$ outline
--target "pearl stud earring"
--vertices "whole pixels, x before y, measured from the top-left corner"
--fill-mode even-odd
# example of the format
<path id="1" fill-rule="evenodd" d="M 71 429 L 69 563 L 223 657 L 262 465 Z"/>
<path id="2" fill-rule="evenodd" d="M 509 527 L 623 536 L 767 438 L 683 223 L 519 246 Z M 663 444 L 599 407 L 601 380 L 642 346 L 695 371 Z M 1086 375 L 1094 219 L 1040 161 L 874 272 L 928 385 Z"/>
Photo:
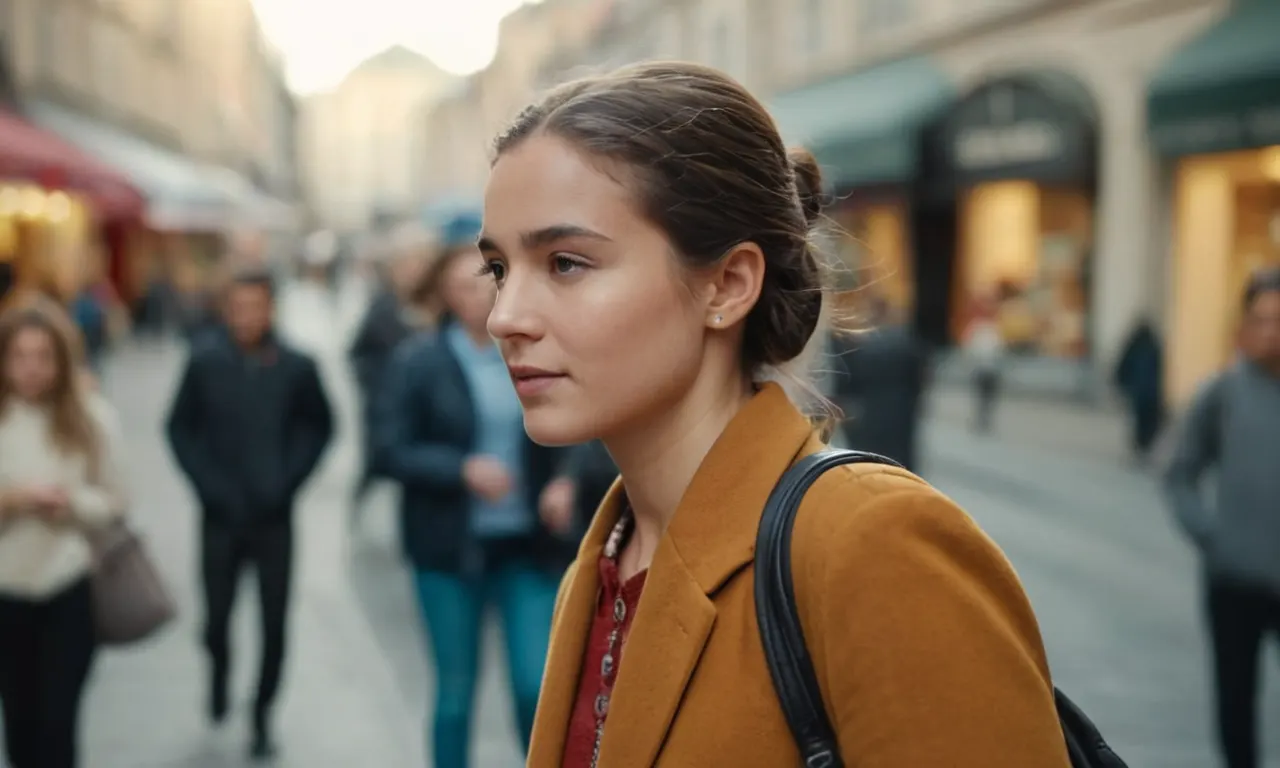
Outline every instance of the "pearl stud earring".
<path id="1" fill-rule="evenodd" d="M 717 314 L 714 319 L 715 324 L 720 324 L 723 320 L 723 319 L 722 315 Z"/>

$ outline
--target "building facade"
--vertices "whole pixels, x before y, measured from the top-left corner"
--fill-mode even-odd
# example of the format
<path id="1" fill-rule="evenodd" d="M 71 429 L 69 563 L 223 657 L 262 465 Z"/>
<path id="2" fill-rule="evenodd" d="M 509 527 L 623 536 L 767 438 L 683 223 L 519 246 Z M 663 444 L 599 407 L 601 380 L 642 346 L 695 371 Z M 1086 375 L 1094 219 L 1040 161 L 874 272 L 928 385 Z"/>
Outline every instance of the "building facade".
<path id="1" fill-rule="evenodd" d="M 140 291 L 160 260 L 172 263 L 176 271 L 197 273 L 187 281 L 194 281 L 220 259 L 228 238 L 242 232 L 273 232 L 291 227 L 292 208 L 268 182 L 273 174 L 288 179 L 294 159 L 278 152 L 276 134 L 293 129 L 280 124 L 291 117 L 279 100 L 280 62 L 267 49 L 249 0 L 193 0 L 177 3 L 148 0 L 6 0 L 9 58 L 21 110 L 30 120 L 128 177 L 147 199 L 142 221 L 105 227 L 102 234 L 114 278 L 125 294 Z"/>
<path id="2" fill-rule="evenodd" d="M 927 338 L 943 347 L 962 347 L 971 313 L 995 302 L 1010 349 L 1012 384 L 1088 398 L 1104 391 L 1129 333 L 1144 320 L 1160 329 L 1168 352 L 1166 391 L 1174 403 L 1184 402 L 1197 383 L 1232 356 L 1239 286 L 1252 268 L 1280 261 L 1280 216 L 1275 203 L 1280 176 L 1280 87 L 1264 65 L 1280 70 L 1280 48 L 1268 42 L 1280 24 L 1277 0 L 1073 0 L 617 0 L 590 40 L 545 58 L 541 86 L 590 70 L 643 59 L 672 58 L 700 61 L 732 73 L 768 104 L 788 141 L 815 150 L 833 192 L 834 245 L 856 296 L 882 295 Z M 479 80 L 471 100 L 483 102 L 489 82 Z M 1217 102 L 1240 104 L 1234 113 L 1203 106 Z M 1190 307 L 1213 307 L 1207 323 Z"/>
<path id="3" fill-rule="evenodd" d="M 299 149 L 302 158 L 304 194 L 317 225 L 345 233 L 362 233 L 382 221 L 413 217 L 426 199 L 421 174 L 426 146 L 422 125 L 423 105 L 453 84 L 455 79 L 422 56 L 405 48 L 395 47 L 374 56 L 352 71 L 334 90 L 309 96 L 301 103 Z"/>
<path id="4" fill-rule="evenodd" d="M 540 3 L 523 5 L 501 21 L 496 55 L 486 68 L 470 76 L 423 105 L 418 124 L 424 126 L 425 147 L 419 176 L 424 180 L 424 197 L 430 205 L 470 204 L 478 198 L 487 174 L 489 147 L 494 136 L 526 106 L 544 86 L 548 62 L 560 54 L 581 60 L 583 49 L 595 39 L 618 0 L 544 0 Z"/>

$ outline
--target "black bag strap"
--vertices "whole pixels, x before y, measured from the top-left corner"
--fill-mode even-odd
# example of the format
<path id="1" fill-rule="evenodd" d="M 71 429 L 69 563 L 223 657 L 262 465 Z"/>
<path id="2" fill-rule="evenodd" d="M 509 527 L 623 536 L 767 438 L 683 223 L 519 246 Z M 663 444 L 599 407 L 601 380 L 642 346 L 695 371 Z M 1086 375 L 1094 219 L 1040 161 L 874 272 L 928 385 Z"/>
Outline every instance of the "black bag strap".
<path id="1" fill-rule="evenodd" d="M 762 643 L 776 692 L 796 743 L 800 749 L 806 768 L 843 768 L 835 735 L 826 712 L 812 661 L 809 655 L 796 607 L 791 564 L 791 541 L 794 521 L 804 495 L 812 484 L 828 469 L 844 464 L 871 463 L 900 467 L 896 461 L 875 454 L 844 450 L 827 450 L 804 457 L 783 475 L 767 501 L 758 530 L 755 554 L 755 603 Z"/>

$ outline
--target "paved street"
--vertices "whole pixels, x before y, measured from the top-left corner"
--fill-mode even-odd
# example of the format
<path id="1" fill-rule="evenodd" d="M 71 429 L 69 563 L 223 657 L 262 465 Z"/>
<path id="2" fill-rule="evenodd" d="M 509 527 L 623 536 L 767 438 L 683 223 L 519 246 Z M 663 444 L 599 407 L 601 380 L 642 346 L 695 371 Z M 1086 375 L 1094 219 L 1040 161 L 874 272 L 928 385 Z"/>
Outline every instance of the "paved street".
<path id="1" fill-rule="evenodd" d="M 1135 768 L 1212 768 L 1208 688 L 1193 557 L 1174 533 L 1149 480 L 1123 467 L 980 437 L 942 420 L 929 425 L 927 476 L 962 503 L 1009 553 L 1037 608 L 1058 680 L 1091 713 Z M 430 683 L 409 582 L 396 550 L 390 491 L 380 489 L 353 538 L 347 532 L 345 501 L 356 457 L 351 389 L 340 353 L 360 300 L 359 293 L 345 294 L 336 306 L 321 295 L 295 290 L 284 297 L 284 323 L 294 337 L 320 355 L 333 398 L 342 412 L 342 436 L 302 504 L 302 541 L 291 636 L 292 651 L 280 721 L 285 766 L 408 768 L 423 765 L 424 718 Z M 128 428 L 136 499 L 134 513 L 184 608 L 180 623 L 148 647 L 102 655 L 86 707 L 85 740 L 89 768 L 215 768 L 243 765 L 244 708 L 257 658 L 254 603 L 242 601 L 235 718 L 224 733 L 210 734 L 203 721 L 204 671 L 198 651 L 192 504 L 160 439 L 160 422 L 182 354 L 173 347 L 125 350 L 108 376 L 107 389 Z M 491 632 L 477 726 L 477 766 L 506 768 L 518 765 L 495 631 Z M 1280 656 L 1270 653 L 1266 722 L 1280 723 Z M 1280 729 L 1273 728 L 1269 740 L 1270 768 L 1280 768 Z"/>
<path id="2" fill-rule="evenodd" d="M 1208 768 L 1217 765 L 1210 726 L 1211 704 L 1207 658 L 1200 625 L 1197 562 L 1177 535 L 1150 479 L 1114 462 L 1103 464 L 1029 446 L 975 436 L 963 428 L 937 420 L 929 425 L 926 476 L 964 506 L 1009 554 L 1036 608 L 1057 681 L 1097 722 L 1112 743 L 1134 768 Z M 1280 768 L 1280 650 L 1273 646 L 1266 654 L 1268 683 L 1263 722 L 1270 724 L 1267 767 Z"/>

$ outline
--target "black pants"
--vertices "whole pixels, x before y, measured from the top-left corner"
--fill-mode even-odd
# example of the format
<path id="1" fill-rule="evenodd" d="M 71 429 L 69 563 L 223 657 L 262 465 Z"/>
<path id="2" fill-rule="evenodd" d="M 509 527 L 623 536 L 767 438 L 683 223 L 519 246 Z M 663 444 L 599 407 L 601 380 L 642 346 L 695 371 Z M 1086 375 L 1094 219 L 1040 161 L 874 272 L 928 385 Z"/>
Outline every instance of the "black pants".
<path id="1" fill-rule="evenodd" d="M 353 514 L 357 514 L 375 483 L 383 474 L 383 468 L 379 465 L 375 437 L 375 424 L 376 412 L 371 400 L 371 396 L 366 393 L 362 407 L 361 471 L 352 492 Z"/>
<path id="2" fill-rule="evenodd" d="M 47 600 L 37 602 L 0 596 L 0 699 L 4 712 L 4 729 L 10 768 L 74 768 L 77 764 L 78 718 L 83 690 L 91 668 L 96 646 L 88 581 L 83 580 Z"/>
<path id="3" fill-rule="evenodd" d="M 262 655 L 255 711 L 263 716 L 269 709 L 279 689 L 285 652 L 286 628 L 292 566 L 293 534 L 291 525 L 286 522 L 263 527 L 207 523 L 203 526 L 202 565 L 206 607 L 205 643 L 215 674 L 225 681 L 232 660 L 229 642 L 230 621 L 240 577 L 246 567 L 252 567 L 256 572 L 260 595 L 262 638 Z"/>
<path id="4" fill-rule="evenodd" d="M 989 432 L 992 426 L 995 406 L 999 391 L 1000 379 L 999 373 L 993 370 L 980 370 L 974 375 L 975 409 L 974 429 L 981 432 Z"/>
<path id="5" fill-rule="evenodd" d="M 1163 419 L 1163 415 L 1160 401 L 1156 398 L 1133 398 L 1130 403 L 1133 422 L 1132 437 L 1132 444 L 1135 455 L 1142 457 L 1146 457 L 1157 440 Z"/>
<path id="6" fill-rule="evenodd" d="M 1260 675 L 1259 662 L 1264 637 L 1270 635 L 1273 640 L 1280 641 L 1280 595 L 1262 588 L 1211 579 L 1208 589 L 1208 613 L 1213 650 L 1217 693 L 1217 715 L 1220 741 L 1227 768 L 1258 768 L 1262 763 L 1258 755 L 1257 712 Z"/>

